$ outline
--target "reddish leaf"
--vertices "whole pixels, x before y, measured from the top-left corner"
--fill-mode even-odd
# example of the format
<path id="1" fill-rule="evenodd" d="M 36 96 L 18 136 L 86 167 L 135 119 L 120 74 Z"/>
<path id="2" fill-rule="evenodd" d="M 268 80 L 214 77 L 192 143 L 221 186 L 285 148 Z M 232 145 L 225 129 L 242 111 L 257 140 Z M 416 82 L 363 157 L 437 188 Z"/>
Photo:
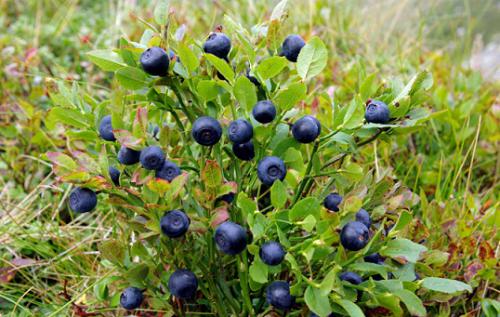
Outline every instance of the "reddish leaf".
<path id="1" fill-rule="evenodd" d="M 229 213 L 227 209 L 227 207 L 220 207 L 216 209 L 213 212 L 211 223 L 211 227 L 214 228 L 215 228 L 220 224 L 224 222 L 229 219 Z"/>
<path id="2" fill-rule="evenodd" d="M 483 268 L 483 264 L 478 261 L 475 261 L 473 262 L 467 266 L 464 276 L 465 281 L 470 282 L 478 272 L 480 270 Z"/>

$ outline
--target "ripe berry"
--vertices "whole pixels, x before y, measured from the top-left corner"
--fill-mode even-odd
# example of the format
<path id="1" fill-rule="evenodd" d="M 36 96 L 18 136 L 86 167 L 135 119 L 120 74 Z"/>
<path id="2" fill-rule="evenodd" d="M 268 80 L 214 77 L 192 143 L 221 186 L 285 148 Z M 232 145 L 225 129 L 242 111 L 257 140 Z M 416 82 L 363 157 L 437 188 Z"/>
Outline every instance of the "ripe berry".
<path id="1" fill-rule="evenodd" d="M 162 232 L 166 235 L 171 238 L 176 238 L 181 236 L 185 234 L 188 229 L 190 224 L 190 220 L 188 216 L 183 212 L 179 210 L 173 210 L 165 213 L 165 214 L 160 220 L 160 225 Z"/>
<path id="2" fill-rule="evenodd" d="M 259 81 L 258 82 L 257 78 L 251 75 L 250 76 L 250 71 L 248 68 L 246 74 L 247 79 L 249 79 L 256 87 L 260 87 L 261 85 Z"/>
<path id="3" fill-rule="evenodd" d="M 209 53 L 214 55 L 222 59 L 226 59 L 230 51 L 231 47 L 231 40 L 223 33 L 215 32 L 210 34 L 203 46 L 204 53 Z"/>
<path id="4" fill-rule="evenodd" d="M 113 130 L 111 121 L 111 117 L 112 116 L 108 115 L 102 118 L 99 125 L 99 133 L 101 138 L 108 141 L 115 141 L 116 139 L 114 135 L 112 130 Z"/>
<path id="5" fill-rule="evenodd" d="M 341 243 L 345 249 L 349 250 L 354 251 L 360 250 L 366 246 L 369 240 L 369 233 L 368 229 L 364 224 L 357 221 L 351 221 L 346 224 L 342 229 L 340 239 Z"/>
<path id="6" fill-rule="evenodd" d="M 168 286 L 169 290 L 172 295 L 181 299 L 189 299 L 194 297 L 196 293 L 198 286 L 198 282 L 196 277 L 193 272 L 186 269 L 178 269 L 171 275 L 168 282 Z"/>
<path id="7" fill-rule="evenodd" d="M 249 141 L 245 143 L 233 143 L 232 148 L 233 152 L 237 158 L 241 159 L 239 160 L 249 161 L 253 159 L 255 155 L 254 146 L 252 141 Z"/>
<path id="8" fill-rule="evenodd" d="M 152 170 L 156 170 L 160 169 L 163 165 L 165 161 L 165 155 L 159 146 L 150 146 L 143 149 L 140 154 L 140 160 L 141 164 L 145 169 Z"/>
<path id="9" fill-rule="evenodd" d="M 390 114 L 388 106 L 383 102 L 381 101 L 375 100 L 371 100 L 366 107 L 365 114 L 365 118 L 367 122 L 374 123 L 378 123 L 383 124 L 387 123 L 390 119 Z"/>
<path id="10" fill-rule="evenodd" d="M 361 283 L 362 283 L 362 278 L 357 274 L 353 272 L 343 272 L 339 277 L 342 281 L 346 281 L 351 283 L 352 284 L 357 285 Z"/>
<path id="11" fill-rule="evenodd" d="M 120 184 L 119 177 L 120 179 L 120 172 L 117 168 L 113 167 L 109 167 L 108 171 L 111 179 L 113 183 L 117 186 L 121 185 Z"/>
<path id="12" fill-rule="evenodd" d="M 327 195 L 323 203 L 325 208 L 329 209 L 328 210 L 336 212 L 339 211 L 339 205 L 342 201 L 342 196 L 341 196 L 337 193 L 332 193 L 328 195 Z"/>
<path id="13" fill-rule="evenodd" d="M 273 121 L 276 116 L 276 108 L 274 104 L 269 100 L 261 100 L 255 104 L 252 110 L 252 114 L 256 121 L 263 124 L 269 123 Z"/>
<path id="14" fill-rule="evenodd" d="M 286 253 L 280 243 L 273 241 L 269 241 L 271 242 L 267 242 L 262 245 L 259 251 L 259 255 L 261 259 L 265 264 L 273 266 L 276 265 L 280 264 L 283 260 L 285 256 Z"/>
<path id="15" fill-rule="evenodd" d="M 232 193 L 225 194 L 217 198 L 218 201 L 223 201 L 229 204 L 230 204 L 234 201 L 235 195 L 235 193 L 231 192 Z"/>
<path id="16" fill-rule="evenodd" d="M 368 255 L 364 257 L 364 261 L 366 262 L 378 264 L 383 265 L 384 263 L 384 258 L 378 253 L 375 253 Z"/>
<path id="17" fill-rule="evenodd" d="M 273 156 L 264 157 L 258 164 L 257 169 L 258 179 L 265 185 L 270 186 L 278 179 L 282 181 L 285 177 L 287 172 L 286 167 L 284 163 L 280 158 Z"/>
<path id="18" fill-rule="evenodd" d="M 71 209 L 75 212 L 80 213 L 84 213 L 89 212 L 95 208 L 97 203 L 97 197 L 95 192 L 88 188 L 76 187 L 71 192 L 69 196 L 69 205 Z"/>
<path id="19" fill-rule="evenodd" d="M 247 235 L 245 230 L 239 225 L 230 221 L 226 221 L 218 226 L 215 232 L 214 238 L 217 246 L 221 251 L 227 254 L 231 255 L 235 255 L 240 253 L 246 248 L 247 242 Z"/>
<path id="20" fill-rule="evenodd" d="M 204 116 L 197 119 L 194 123 L 192 129 L 192 135 L 196 142 L 202 145 L 207 146 L 211 146 L 217 143 L 220 139 L 222 135 L 222 128 L 219 122 L 215 118 Z"/>
<path id="21" fill-rule="evenodd" d="M 242 119 L 238 119 L 231 122 L 228 128 L 228 136 L 231 142 L 236 143 L 245 143 L 251 140 L 253 136 L 253 128 L 251 124 L 246 120 Z"/>
<path id="22" fill-rule="evenodd" d="M 166 180 L 170 182 L 178 176 L 181 175 L 181 171 L 179 167 L 175 163 L 168 160 L 165 160 L 163 164 L 160 168 L 156 170 L 156 172 L 155 176 L 158 178 Z"/>
<path id="23" fill-rule="evenodd" d="M 286 57 L 289 61 L 294 62 L 296 62 L 299 54 L 301 50 L 305 44 L 304 40 L 298 35 L 289 35 L 284 41 L 282 45 L 282 52 L 281 54 Z"/>
<path id="24" fill-rule="evenodd" d="M 166 52 L 162 48 L 158 47 L 151 47 L 146 50 L 142 53 L 140 58 L 140 62 L 144 71 L 149 74 L 155 76 L 166 76 L 168 71 L 169 65 L 169 57 Z"/>
<path id="25" fill-rule="evenodd" d="M 370 228 L 371 224 L 371 219 L 369 214 L 365 209 L 361 208 L 356 214 L 355 217 L 356 221 L 363 223 L 368 229 Z"/>
<path id="26" fill-rule="evenodd" d="M 141 151 L 137 151 L 132 149 L 130 149 L 122 145 L 118 153 L 118 161 L 122 164 L 127 165 L 131 165 L 135 164 L 139 162 L 140 156 Z"/>
<path id="27" fill-rule="evenodd" d="M 288 282 L 284 281 L 274 281 L 267 287 L 266 292 L 266 298 L 268 303 L 273 306 L 279 309 L 286 310 L 290 309 L 294 303 L 294 297 L 290 293 L 290 287 Z"/>
<path id="28" fill-rule="evenodd" d="M 292 133 L 294 137 L 298 142 L 303 143 L 308 143 L 312 142 L 319 136 L 321 129 L 319 121 L 315 118 L 308 115 L 303 117 L 294 123 L 292 127 Z"/>
<path id="29" fill-rule="evenodd" d="M 132 310 L 137 308 L 140 307 L 140 306 L 143 301 L 144 297 L 142 292 L 139 288 L 133 287 L 127 287 L 122 293 L 120 297 L 120 305 L 124 308 L 128 310 Z"/>

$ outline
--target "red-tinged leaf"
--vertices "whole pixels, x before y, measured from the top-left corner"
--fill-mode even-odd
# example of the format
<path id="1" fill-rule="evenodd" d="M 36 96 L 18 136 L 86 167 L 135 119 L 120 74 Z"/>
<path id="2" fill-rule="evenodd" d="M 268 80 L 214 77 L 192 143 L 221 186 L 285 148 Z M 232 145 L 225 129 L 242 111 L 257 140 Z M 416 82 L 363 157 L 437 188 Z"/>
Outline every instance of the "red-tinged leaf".
<path id="1" fill-rule="evenodd" d="M 165 194 L 169 189 L 171 186 L 169 182 L 165 180 L 158 178 L 152 178 L 147 182 L 147 187 L 152 191 L 159 194 L 161 196 Z"/>
<path id="2" fill-rule="evenodd" d="M 219 197 L 230 193 L 234 193 L 234 195 L 237 191 L 237 188 L 238 186 L 236 182 L 226 182 L 220 187 L 219 188 L 217 194 Z"/>
<path id="3" fill-rule="evenodd" d="M 470 282 L 476 275 L 484 266 L 483 265 L 480 261 L 476 260 L 468 265 L 464 274 L 464 277 L 465 281 Z"/>
<path id="4" fill-rule="evenodd" d="M 187 182 L 189 174 L 187 172 L 183 172 L 182 174 L 173 179 L 171 183 L 169 184 L 171 185 L 167 194 L 167 197 L 169 197 L 169 199 L 173 199 L 179 196 L 179 195 L 183 189 Z"/>
<path id="5" fill-rule="evenodd" d="M 81 151 L 72 151 L 71 153 L 72 155 L 77 161 L 80 168 L 86 171 L 93 172 L 94 170 L 94 172 L 99 170 L 99 166 L 97 162 L 91 157 L 87 154 Z"/>
<path id="6" fill-rule="evenodd" d="M 90 187 L 99 190 L 107 190 L 112 189 L 112 185 L 102 176 L 93 176 L 95 177 L 91 177 L 85 184 L 86 187 Z"/>
<path id="7" fill-rule="evenodd" d="M 136 184 L 139 185 L 143 185 L 147 183 L 152 177 L 153 179 L 153 175 L 150 175 L 148 171 L 144 169 L 140 168 L 139 168 L 135 170 L 131 178 L 131 182 Z"/>
<path id="8" fill-rule="evenodd" d="M 205 185 L 210 188 L 215 188 L 220 186 L 222 182 L 222 173 L 221 169 L 219 165 L 216 161 L 212 160 L 207 160 L 206 164 L 203 170 L 202 169 L 201 177 Z"/>
<path id="9" fill-rule="evenodd" d="M 482 261 L 487 261 L 487 260 L 495 258 L 495 252 L 493 248 L 491 246 L 488 241 L 483 240 L 480 244 L 479 247 L 479 256 Z"/>
<path id="10" fill-rule="evenodd" d="M 124 188 L 124 190 L 128 193 L 137 197 L 140 197 L 141 195 L 141 193 L 135 189 L 133 188 L 126 188 L 128 187 Z"/>
<path id="11" fill-rule="evenodd" d="M 89 180 L 91 176 L 88 172 L 80 170 L 76 170 L 70 173 L 66 173 L 64 174 L 62 173 L 67 172 L 55 167 L 54 171 L 58 177 L 58 181 L 63 182 L 72 182 L 83 183 Z"/>
<path id="12" fill-rule="evenodd" d="M 0 268 L 0 283 L 7 283 L 11 281 L 15 276 L 16 273 L 20 268 L 28 266 L 33 264 L 37 262 L 36 261 L 32 259 L 16 258 L 11 261 L 7 267 Z"/>
<path id="13" fill-rule="evenodd" d="M 211 227 L 214 228 L 215 228 L 220 224 L 224 222 L 229 219 L 229 213 L 227 209 L 227 207 L 220 207 L 214 210 L 213 209 L 213 213 L 211 223 Z"/>
<path id="14" fill-rule="evenodd" d="M 140 150 L 143 148 L 143 144 L 144 140 L 142 138 L 138 138 L 132 135 L 131 131 L 118 129 L 117 130 L 113 130 L 113 133 L 118 142 L 122 145 L 128 148 L 136 150 Z"/>
<path id="15" fill-rule="evenodd" d="M 47 152 L 46 155 L 49 160 L 55 165 L 63 169 L 70 171 L 77 169 L 78 165 L 76 163 L 72 158 L 65 154 L 58 152 Z"/>
<path id="16" fill-rule="evenodd" d="M 145 108 L 139 107 L 138 109 L 137 107 L 136 115 L 133 124 L 133 135 L 138 138 L 142 137 L 142 136 L 146 135 L 148 119 L 148 113 L 147 108 Z"/>

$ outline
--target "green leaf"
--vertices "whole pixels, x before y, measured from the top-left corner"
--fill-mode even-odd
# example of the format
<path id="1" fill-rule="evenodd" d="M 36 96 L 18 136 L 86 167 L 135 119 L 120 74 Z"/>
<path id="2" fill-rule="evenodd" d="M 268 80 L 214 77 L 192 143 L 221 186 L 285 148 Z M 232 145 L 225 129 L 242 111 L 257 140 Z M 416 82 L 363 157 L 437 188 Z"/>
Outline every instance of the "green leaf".
<path id="1" fill-rule="evenodd" d="M 154 14 L 155 22 L 161 25 L 166 25 L 168 21 L 169 9 L 169 5 L 168 0 L 159 0 L 159 1 L 154 10 Z"/>
<path id="2" fill-rule="evenodd" d="M 237 203 L 238 207 L 242 210 L 245 215 L 253 215 L 253 213 L 257 210 L 257 206 L 256 202 L 248 197 L 244 192 L 240 192 L 238 195 Z"/>
<path id="3" fill-rule="evenodd" d="M 337 274 L 339 270 L 339 269 L 338 265 L 328 272 L 320 284 L 321 296 L 328 296 L 332 290 L 334 286 L 336 279 Z"/>
<path id="4" fill-rule="evenodd" d="M 343 128 L 348 129 L 352 129 L 357 127 L 363 123 L 365 110 L 364 106 L 356 101 L 354 98 L 349 105 L 345 113 L 343 121 Z"/>
<path id="5" fill-rule="evenodd" d="M 391 229 L 390 234 L 390 235 L 394 233 L 394 234 L 403 229 L 410 223 L 412 219 L 412 215 L 406 211 L 403 211 L 398 219 L 398 220 L 394 227 Z"/>
<path id="6" fill-rule="evenodd" d="M 177 53 L 182 63 L 187 69 L 190 77 L 193 72 L 199 67 L 200 63 L 198 57 L 193 53 L 189 47 L 182 43 L 180 43 L 177 48 Z"/>
<path id="7" fill-rule="evenodd" d="M 224 60 L 219 58 L 214 55 L 210 54 L 204 54 L 204 55 L 209 62 L 217 69 L 222 76 L 228 80 L 230 84 L 233 84 L 235 75 L 233 70 L 229 64 Z"/>
<path id="8" fill-rule="evenodd" d="M 403 311 L 401 307 L 400 308 L 400 303 L 399 298 L 394 295 L 390 293 L 382 293 L 384 294 L 379 294 L 375 295 L 376 300 L 380 303 L 380 305 L 387 308 L 392 311 L 392 312 L 396 317 L 403 316 Z"/>
<path id="9" fill-rule="evenodd" d="M 283 111 L 288 111 L 293 107 L 299 102 L 306 98 L 306 93 L 307 89 L 304 83 L 293 83 L 285 89 L 279 91 L 275 98 L 276 105 Z"/>
<path id="10" fill-rule="evenodd" d="M 210 80 L 201 80 L 198 84 L 197 88 L 198 92 L 199 95 L 206 101 L 210 101 L 216 98 L 218 94 L 218 90 L 217 85 L 214 81 Z"/>
<path id="11" fill-rule="evenodd" d="M 404 303 L 411 315 L 416 316 L 426 316 L 426 310 L 420 298 L 410 291 L 405 289 L 396 289 L 392 291 L 393 294 L 400 298 L 403 303 Z"/>
<path id="12" fill-rule="evenodd" d="M 115 264 L 115 265 L 122 266 L 125 259 L 125 250 L 123 246 L 119 241 L 115 240 L 107 240 L 102 242 L 99 248 L 102 257 L 107 260 Z"/>
<path id="13" fill-rule="evenodd" d="M 277 209 L 283 208 L 285 205 L 288 197 L 287 196 L 286 188 L 282 182 L 278 180 L 273 183 L 273 184 L 271 188 L 271 204 Z"/>
<path id="14" fill-rule="evenodd" d="M 234 95 L 238 101 L 241 107 L 247 111 L 251 111 L 252 107 L 257 103 L 257 99 L 255 87 L 246 76 L 240 76 L 236 81 L 233 90 Z"/>
<path id="15" fill-rule="evenodd" d="M 433 277 L 425 277 L 421 282 L 422 287 L 430 290 L 444 293 L 449 294 L 453 294 L 459 292 L 465 291 L 472 292 L 471 286 L 462 282 L 455 280 L 441 278 Z"/>
<path id="16" fill-rule="evenodd" d="M 375 273 L 380 275 L 385 278 L 387 278 L 387 269 L 384 265 L 374 264 L 376 263 L 362 262 L 358 262 L 351 264 L 349 267 L 350 270 L 355 271 L 362 272 Z"/>
<path id="17" fill-rule="evenodd" d="M 401 100 L 407 96 L 415 94 L 419 90 L 424 89 L 422 90 L 427 90 L 431 88 L 433 84 L 432 74 L 427 71 L 423 71 L 414 76 L 410 81 L 401 91 L 394 99 L 391 103 L 393 105 Z"/>
<path id="18" fill-rule="evenodd" d="M 428 249 L 424 246 L 413 242 L 411 240 L 399 238 L 399 239 L 390 240 L 380 251 L 381 255 L 390 257 L 404 264 L 404 263 L 409 262 L 416 263 L 419 258 L 421 253 L 426 251 Z"/>
<path id="19" fill-rule="evenodd" d="M 268 266 L 261 261 L 259 257 L 255 257 L 255 258 L 254 262 L 250 265 L 249 270 L 250 277 L 256 282 L 262 284 L 267 283 L 268 281 Z"/>
<path id="20" fill-rule="evenodd" d="M 304 295 L 304 299 L 306 303 L 310 310 L 321 317 L 327 317 L 332 311 L 328 296 L 323 296 L 320 289 L 312 287 L 313 286 L 309 285 L 306 290 Z"/>
<path id="21" fill-rule="evenodd" d="M 211 188 L 215 188 L 221 186 L 222 184 L 222 171 L 220 167 L 217 162 L 218 161 L 212 160 L 207 160 L 204 168 L 201 173 L 201 178 L 205 185 Z"/>
<path id="22" fill-rule="evenodd" d="M 147 280 L 147 276 L 149 272 L 149 267 L 145 264 L 139 264 L 135 265 L 124 274 L 124 276 L 130 284 L 135 286 L 138 287 L 145 287 L 145 281 Z"/>
<path id="23" fill-rule="evenodd" d="M 349 316 L 354 317 L 363 317 L 365 316 L 361 309 L 360 310 L 359 306 L 352 302 L 348 300 L 344 299 L 340 299 L 335 301 L 338 304 L 347 312 Z"/>
<path id="24" fill-rule="evenodd" d="M 94 50 L 87 53 L 87 55 L 91 61 L 104 71 L 109 71 L 113 72 L 118 70 L 126 66 L 127 66 L 119 54 L 111 50 Z"/>
<path id="25" fill-rule="evenodd" d="M 311 215 L 307 215 L 304 220 L 300 222 L 301 225 L 306 231 L 311 232 L 314 228 L 316 224 L 316 220 L 315 216 Z"/>
<path id="26" fill-rule="evenodd" d="M 307 215 L 312 215 L 319 219 L 320 208 L 320 204 L 316 197 L 308 197 L 301 200 L 291 209 L 289 213 L 289 217 L 290 221 L 296 221 L 303 220 Z"/>
<path id="27" fill-rule="evenodd" d="M 59 107 L 53 107 L 49 112 L 47 118 L 48 121 L 57 122 L 73 126 L 77 128 L 89 128 L 90 124 L 86 116 L 78 110 Z"/>
<path id="28" fill-rule="evenodd" d="M 147 87 L 147 75 L 141 70 L 137 68 L 128 66 L 120 69 L 115 73 L 117 79 L 121 85 L 125 88 L 133 90 L 138 90 Z"/>
<path id="29" fill-rule="evenodd" d="M 285 13 L 285 11 L 287 4 L 288 0 L 282 0 L 275 6 L 271 14 L 270 20 L 272 21 L 275 20 L 281 20 L 281 19 Z"/>
<path id="30" fill-rule="evenodd" d="M 298 56 L 297 61 L 297 71 L 299 75 L 304 81 L 317 75 L 324 69 L 327 63 L 328 53 L 327 49 L 324 43 L 317 37 L 313 37 L 301 50 Z"/>
<path id="31" fill-rule="evenodd" d="M 278 56 L 274 56 L 264 60 L 256 67 L 255 72 L 262 80 L 266 80 L 274 77 L 280 73 L 288 64 L 286 58 Z"/>

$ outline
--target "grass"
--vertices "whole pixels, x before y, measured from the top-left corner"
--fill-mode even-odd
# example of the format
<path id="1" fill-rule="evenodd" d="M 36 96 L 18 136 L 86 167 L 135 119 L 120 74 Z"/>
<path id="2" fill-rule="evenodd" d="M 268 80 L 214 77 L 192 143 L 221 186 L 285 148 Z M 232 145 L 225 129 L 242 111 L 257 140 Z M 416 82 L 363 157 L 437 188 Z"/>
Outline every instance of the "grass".
<path id="1" fill-rule="evenodd" d="M 286 23 L 287 32 L 299 33 L 307 37 L 317 33 L 328 46 L 331 54 L 329 68 L 320 79 L 319 84 L 348 95 L 359 82 L 358 73 L 375 74 L 383 83 L 395 76 L 407 76 L 424 67 L 433 73 L 435 83 L 429 105 L 437 115 L 422 129 L 414 133 L 410 141 L 398 139 L 395 144 L 377 143 L 362 150 L 358 159 L 375 164 L 379 173 L 389 173 L 420 195 L 421 235 L 431 247 L 450 253 L 450 259 L 443 267 L 442 274 L 449 278 L 464 279 L 476 288 L 473 299 L 462 298 L 455 312 L 480 314 L 480 298 L 499 298 L 495 259 L 499 258 L 498 228 L 500 155 L 499 148 L 498 82 L 485 82 L 479 74 L 466 67 L 475 40 L 481 35 L 486 42 L 494 39 L 499 22 L 499 5 L 493 1 L 392 1 L 309 0 L 295 2 Z M 65 145 L 63 130 L 46 130 L 43 119 L 52 102 L 45 97 L 53 79 L 77 80 L 84 92 L 96 97 L 109 94 L 110 79 L 88 64 L 84 53 L 92 49 L 113 46 L 120 35 L 137 39 L 143 27 L 142 18 L 151 18 L 153 5 L 146 1 L 96 1 L 60 0 L 14 2 L 2 0 L 0 7 L 0 55 L 0 171 L 0 312 L 8 316 L 73 316 L 80 306 L 92 306 L 93 311 L 114 314 L 97 303 L 103 279 L 113 274 L 112 270 L 99 264 L 97 245 L 121 229 L 113 226 L 115 214 L 111 209 L 102 217 L 70 217 L 64 201 L 70 189 L 55 180 L 41 154 Z M 183 23 L 194 38 L 202 38 L 228 15 L 249 28 L 262 22 L 274 7 L 266 1 L 172 1 L 178 25 Z M 484 268 L 468 280 L 474 264 L 480 262 Z M 38 50 L 33 58 L 27 58 L 28 49 Z M 14 259 L 33 259 L 16 265 Z M 65 280 L 70 301 L 63 294 Z"/>

